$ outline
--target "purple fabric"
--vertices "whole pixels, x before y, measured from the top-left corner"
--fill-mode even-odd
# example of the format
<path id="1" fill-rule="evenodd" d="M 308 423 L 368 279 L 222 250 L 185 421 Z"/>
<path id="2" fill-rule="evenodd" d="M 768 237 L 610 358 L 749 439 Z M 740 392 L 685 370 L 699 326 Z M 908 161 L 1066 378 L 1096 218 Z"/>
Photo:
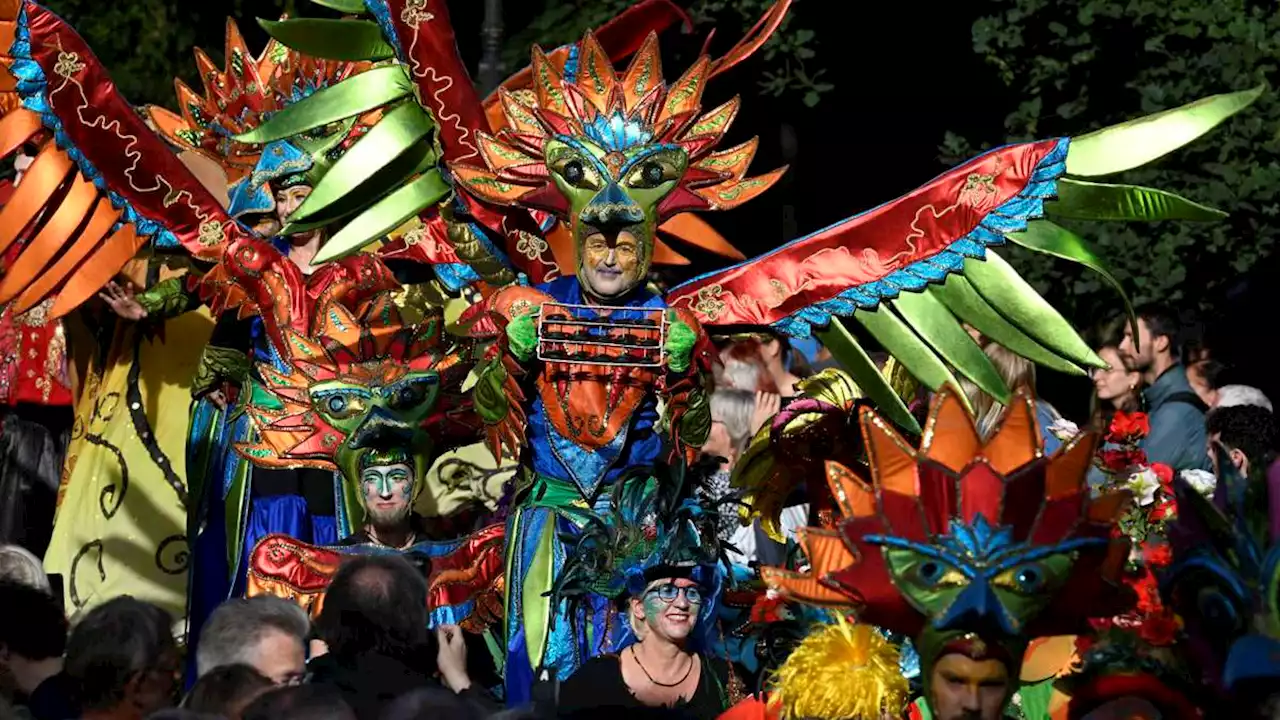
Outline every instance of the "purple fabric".
<path id="1" fill-rule="evenodd" d="M 1280 458 L 1271 464 L 1266 474 L 1268 491 L 1270 538 L 1273 543 L 1280 542 Z"/>

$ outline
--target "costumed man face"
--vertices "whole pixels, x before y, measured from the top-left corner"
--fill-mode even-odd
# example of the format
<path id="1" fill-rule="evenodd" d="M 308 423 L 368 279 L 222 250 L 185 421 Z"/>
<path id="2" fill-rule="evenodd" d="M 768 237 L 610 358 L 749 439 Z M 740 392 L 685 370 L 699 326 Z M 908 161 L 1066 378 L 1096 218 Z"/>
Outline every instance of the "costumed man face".
<path id="1" fill-rule="evenodd" d="M 682 644 L 693 632 L 699 618 L 699 613 L 705 600 L 704 591 L 695 581 L 685 578 L 661 578 L 651 581 L 639 597 L 630 598 L 630 619 L 633 630 L 638 637 L 643 638 L 650 633 L 674 644 Z"/>
<path id="2" fill-rule="evenodd" d="M 407 520 L 416 492 L 434 457 L 434 443 L 422 426 L 435 408 L 440 376 L 434 372 L 408 372 L 375 384 L 352 376 L 315 384 L 309 390 L 311 405 L 331 428 L 344 436 L 333 457 L 350 488 L 356 491 L 367 514 L 367 520 L 376 527 L 394 526 Z"/>
<path id="3" fill-rule="evenodd" d="M 401 460 L 393 453 L 371 453 L 362 457 L 361 488 L 367 523 L 377 528 L 400 528 L 408 522 L 413 502 L 415 482 L 415 471 L 408 458 Z"/>
<path id="4" fill-rule="evenodd" d="M 953 652 L 942 656 L 935 661 L 930 674 L 931 691 L 929 701 L 933 716 L 939 720 L 999 720 L 1014 689 L 1008 666 L 999 659 L 973 659 L 966 653 Z"/>
<path id="5" fill-rule="evenodd" d="M 615 116 L 607 126 L 617 130 L 592 139 L 559 136 L 548 141 L 544 150 L 548 169 L 556 185 L 569 203 L 569 220 L 578 254 L 577 276 L 585 293 L 602 302 L 621 299 L 643 282 L 651 263 L 659 205 L 677 186 L 687 167 L 688 159 L 684 150 L 673 146 L 646 144 L 627 129 L 633 124 Z"/>

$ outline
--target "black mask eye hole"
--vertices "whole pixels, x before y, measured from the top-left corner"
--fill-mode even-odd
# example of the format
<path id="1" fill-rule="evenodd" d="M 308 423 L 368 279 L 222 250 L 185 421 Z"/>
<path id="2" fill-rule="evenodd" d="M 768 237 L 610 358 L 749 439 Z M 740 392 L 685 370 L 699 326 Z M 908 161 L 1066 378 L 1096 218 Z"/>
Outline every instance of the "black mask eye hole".
<path id="1" fill-rule="evenodd" d="M 945 570 L 941 564 L 932 560 L 927 560 L 919 564 L 917 572 L 919 578 L 922 583 L 928 586 L 936 585 L 940 581 L 944 574 Z"/>
<path id="2" fill-rule="evenodd" d="M 662 182 L 664 175 L 662 167 L 658 163 L 650 161 L 644 164 L 642 171 L 643 178 L 645 182 L 651 185 L 657 185 Z"/>
<path id="3" fill-rule="evenodd" d="M 582 162 L 578 160 L 571 160 L 563 166 L 562 175 L 567 182 L 573 185 L 578 185 L 585 179 L 585 171 Z"/>

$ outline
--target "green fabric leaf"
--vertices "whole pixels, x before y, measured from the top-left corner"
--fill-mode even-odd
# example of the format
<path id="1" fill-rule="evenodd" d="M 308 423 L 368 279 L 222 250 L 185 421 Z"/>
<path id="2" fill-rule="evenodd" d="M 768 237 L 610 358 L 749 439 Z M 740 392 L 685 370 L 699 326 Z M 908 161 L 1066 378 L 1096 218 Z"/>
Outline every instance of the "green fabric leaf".
<path id="1" fill-rule="evenodd" d="M 325 262 L 353 253 L 397 228 L 425 209 L 434 205 L 450 193 L 452 189 L 439 171 L 432 169 L 395 191 L 355 217 L 321 247 L 314 262 Z"/>
<path id="2" fill-rule="evenodd" d="M 1019 701 L 1018 706 L 1025 720 L 1051 720 L 1050 707 L 1053 695 L 1055 679 L 1051 678 L 1040 682 L 1020 687 L 1017 693 Z"/>
<path id="3" fill-rule="evenodd" d="M 684 373 L 689 369 L 692 352 L 697 340 L 697 335 L 686 323 L 672 319 L 668 325 L 668 333 L 664 349 L 667 354 L 667 361 L 669 369 L 676 373 Z"/>
<path id="4" fill-rule="evenodd" d="M 918 434 L 922 429 L 903 401 L 884 378 L 875 364 L 838 318 L 833 316 L 827 328 L 814 330 L 817 337 L 842 367 L 850 373 L 854 380 L 883 416 L 907 431 Z M 860 310 L 856 315 L 865 314 Z"/>
<path id="5" fill-rule="evenodd" d="M 438 158 L 431 144 L 421 141 L 407 152 L 375 172 L 373 176 L 353 191 L 339 197 L 330 204 L 314 212 L 304 221 L 291 221 L 281 230 L 285 235 L 334 225 L 378 202 L 394 190 L 401 188 L 412 178 L 432 169 L 438 164 Z M 325 181 L 323 177 L 316 187 L 318 191 Z"/>
<path id="6" fill-rule="evenodd" d="M 385 169 L 392 168 L 404 155 L 407 162 L 412 162 L 414 172 L 397 178 L 395 183 L 383 190 L 389 190 L 418 171 L 426 157 L 435 158 L 429 146 L 425 147 L 418 145 L 431 131 L 434 126 L 428 114 L 415 103 L 404 103 L 391 111 L 332 166 L 305 201 L 289 219 L 292 222 L 304 221 L 338 201 L 351 196 L 363 184 Z M 416 145 L 419 151 L 417 155 L 406 155 Z M 363 197 L 367 200 L 371 197 L 366 188 Z"/>
<path id="7" fill-rule="evenodd" d="M 1050 216 L 1091 220 L 1118 221 L 1151 221 L 1168 220 L 1213 221 L 1227 217 L 1227 213 L 1163 190 L 1138 186 L 1095 183 L 1063 178 L 1057 182 L 1058 200 L 1044 203 L 1044 213 Z"/>
<path id="8" fill-rule="evenodd" d="M 978 387 L 1003 405 L 1008 405 L 1010 401 L 1010 391 L 994 366 L 986 355 L 943 304 L 931 294 L 904 291 L 891 304 L 915 331 L 940 355 L 957 370 L 975 383 Z"/>
<path id="9" fill-rule="evenodd" d="M 898 359 L 912 374 L 933 391 L 937 391 L 947 385 L 960 389 L 959 383 L 946 365 L 891 309 L 882 306 L 873 311 L 859 310 L 854 316 L 888 352 Z M 967 398 L 960 392 L 960 397 L 968 404 Z"/>
<path id="10" fill-rule="evenodd" d="M 974 258 L 966 259 L 964 266 L 964 275 L 983 298 L 1015 326 L 1041 344 L 1076 363 L 1093 367 L 1107 367 L 1102 361 L 1058 312 L 1046 301 L 998 254 L 988 248 L 985 261 Z"/>
<path id="11" fill-rule="evenodd" d="M 341 61 L 375 61 L 395 58 L 395 49 L 383 39 L 381 28 L 374 21 L 350 19 L 298 18 L 278 21 L 259 19 L 258 23 L 270 36 L 285 45 L 303 54 L 325 59 Z"/>
<path id="12" fill-rule="evenodd" d="M 928 291 L 937 297 L 958 317 L 975 328 L 985 336 L 1032 362 L 1066 374 L 1082 376 L 1086 374 L 1083 369 L 1043 347 L 1012 324 L 991 307 L 963 275 L 951 275 L 944 284 L 931 286 Z"/>
<path id="13" fill-rule="evenodd" d="M 1066 174 L 1081 176 L 1100 176 L 1124 171 L 1144 165 L 1195 140 L 1234 114 L 1247 107 L 1263 93 L 1264 85 L 1249 90 L 1212 96 L 1186 105 L 1109 127 L 1071 139 L 1066 162 Z"/>
<path id="14" fill-rule="evenodd" d="M 506 334 L 509 349 L 516 358 L 521 361 L 526 361 L 532 357 L 537 347 L 538 338 L 535 312 L 513 317 L 506 326 Z"/>
<path id="15" fill-rule="evenodd" d="M 341 12 L 341 13 L 351 15 L 361 15 L 366 14 L 366 7 L 363 0 L 311 0 L 314 4 Z"/>
<path id="16" fill-rule="evenodd" d="M 486 425 L 494 425 L 500 422 L 507 416 L 509 409 L 509 401 L 504 387 L 507 377 L 507 371 L 500 356 L 490 361 L 479 369 L 476 383 L 471 393 L 474 407 Z"/>
<path id="17" fill-rule="evenodd" d="M 1135 337 L 1138 337 L 1137 319 L 1129 298 L 1122 285 L 1111 272 L 1104 261 L 1100 259 L 1087 242 L 1070 231 L 1047 220 L 1035 220 L 1028 223 L 1026 231 L 1005 235 L 1012 241 L 1022 246 L 1037 252 L 1079 263 L 1093 270 L 1108 284 L 1114 288 L 1123 303 Z"/>
<path id="18" fill-rule="evenodd" d="M 328 124 L 364 113 L 408 96 L 412 91 L 412 83 L 400 65 L 389 65 L 372 69 L 346 79 L 335 85 L 319 90 L 307 98 L 284 108 L 256 128 L 235 138 L 239 142 L 259 144 L 292 137 Z"/>

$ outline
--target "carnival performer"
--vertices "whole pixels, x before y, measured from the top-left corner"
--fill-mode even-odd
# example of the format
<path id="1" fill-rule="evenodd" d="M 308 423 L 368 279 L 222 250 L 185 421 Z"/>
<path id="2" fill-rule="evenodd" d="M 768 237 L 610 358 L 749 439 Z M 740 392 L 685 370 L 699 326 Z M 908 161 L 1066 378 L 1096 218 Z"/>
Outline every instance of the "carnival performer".
<path id="1" fill-rule="evenodd" d="M 741 695 L 741 685 L 718 650 L 722 650 L 716 622 L 718 603 L 729 563 L 716 534 L 718 509 L 715 504 L 699 497 L 699 485 L 706 482 L 709 465 L 687 467 L 681 458 L 675 466 L 635 467 L 615 485 L 608 517 L 594 517 L 575 542 L 555 582 L 552 596 L 573 606 L 596 594 L 623 601 L 623 612 L 603 624 L 604 631 L 618 634 L 617 650 L 590 658 L 566 680 L 559 683 L 557 705 L 562 717 L 593 717 L 606 710 L 672 706 L 689 718 L 715 718 Z"/>
<path id="2" fill-rule="evenodd" d="M 976 717 L 999 720 L 1018 688 L 1024 654 L 1032 638 L 1076 633 L 1091 618 L 1111 617 L 1133 605 L 1133 597 L 1119 577 L 1130 544 L 1116 524 L 1128 498 L 1124 493 L 1091 498 L 1085 475 L 1093 456 L 1094 438 L 1080 434 L 1052 456 L 1044 457 L 1032 398 L 1019 392 L 995 433 L 983 443 L 961 399 L 949 388 L 935 397 L 919 451 L 912 448 L 883 418 L 866 408 L 858 412 L 870 464 L 869 481 L 837 463 L 827 463 L 827 478 L 842 514 L 834 529 L 806 528 L 801 541 L 812 566 L 805 572 L 764 567 L 765 582 L 791 600 L 854 611 L 861 621 L 911 637 L 920 655 L 924 699 L 935 718 Z"/>
<path id="3" fill-rule="evenodd" d="M 50 302 L 45 303 L 20 313 L 6 305 L 0 312 L 0 487 L 0 542 L 20 544 L 41 555 L 47 547 L 72 423 L 73 386 L 68 359 L 68 337 L 63 321 L 49 317 Z M 15 157 L 13 182 L 0 181 L 0 206 L 8 204 L 34 160 L 34 143 L 19 149 Z M 28 236 L 3 248 L 3 269 L 7 273 L 32 237 Z"/>

